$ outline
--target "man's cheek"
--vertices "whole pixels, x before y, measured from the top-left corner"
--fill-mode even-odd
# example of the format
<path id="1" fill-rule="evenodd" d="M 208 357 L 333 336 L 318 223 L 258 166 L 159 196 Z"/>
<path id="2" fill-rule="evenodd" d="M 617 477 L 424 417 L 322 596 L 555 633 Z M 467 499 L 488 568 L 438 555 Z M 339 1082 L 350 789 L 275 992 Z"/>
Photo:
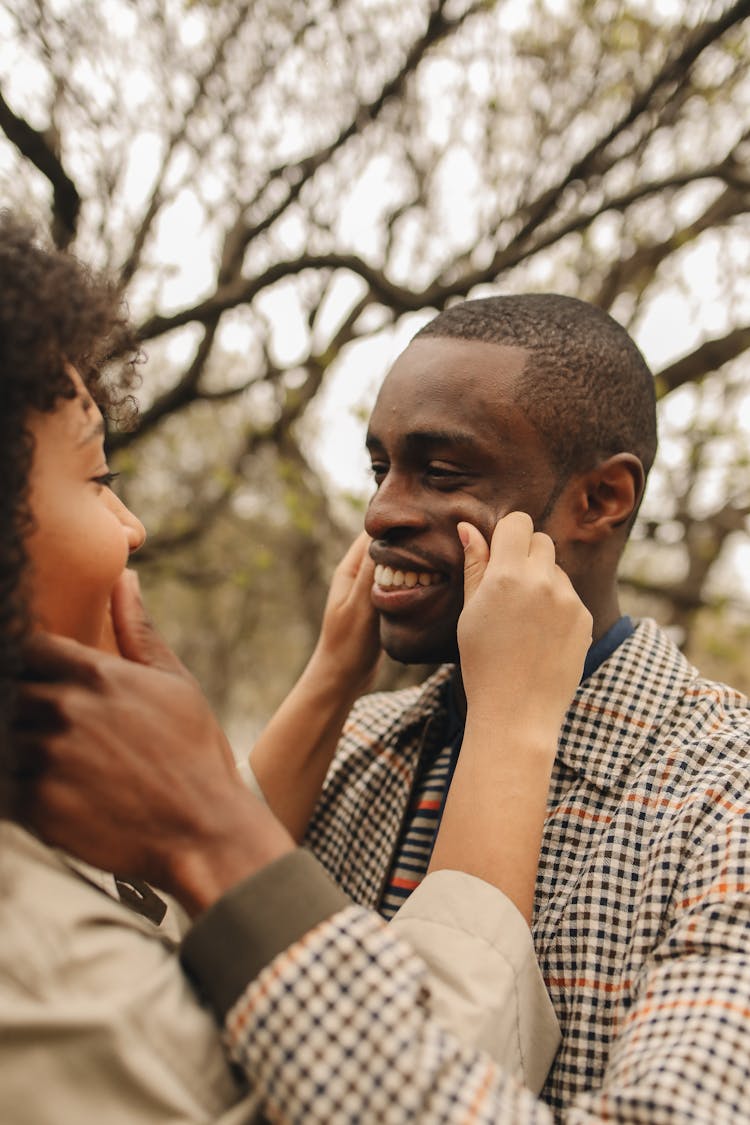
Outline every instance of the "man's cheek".
<path id="1" fill-rule="evenodd" d="M 493 533 L 497 522 L 511 511 L 512 507 L 506 506 L 491 508 L 483 505 L 477 507 L 470 515 L 467 511 L 458 518 L 472 524 L 480 533 L 489 547 Z"/>

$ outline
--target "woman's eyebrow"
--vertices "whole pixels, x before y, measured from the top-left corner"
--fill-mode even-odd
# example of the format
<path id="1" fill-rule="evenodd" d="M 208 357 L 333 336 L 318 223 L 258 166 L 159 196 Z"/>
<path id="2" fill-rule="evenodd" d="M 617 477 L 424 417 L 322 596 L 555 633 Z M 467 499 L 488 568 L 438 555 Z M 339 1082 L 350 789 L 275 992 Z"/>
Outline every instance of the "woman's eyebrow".
<path id="1" fill-rule="evenodd" d="M 105 426 L 103 417 L 99 414 L 97 418 L 89 427 L 88 425 L 79 440 L 76 444 L 78 448 L 86 445 L 95 439 L 103 438 L 105 433 Z"/>

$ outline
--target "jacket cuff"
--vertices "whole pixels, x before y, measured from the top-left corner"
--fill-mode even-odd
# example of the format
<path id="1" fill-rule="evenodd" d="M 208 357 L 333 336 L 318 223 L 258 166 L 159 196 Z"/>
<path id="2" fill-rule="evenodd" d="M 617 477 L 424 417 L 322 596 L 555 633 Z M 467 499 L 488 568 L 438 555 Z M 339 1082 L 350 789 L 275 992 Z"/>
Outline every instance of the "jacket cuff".
<path id="1" fill-rule="evenodd" d="M 275 861 L 234 887 L 198 918 L 182 942 L 180 956 L 183 965 L 220 1020 L 264 967 L 315 926 L 352 903 L 333 882 L 311 853 L 298 849 Z"/>

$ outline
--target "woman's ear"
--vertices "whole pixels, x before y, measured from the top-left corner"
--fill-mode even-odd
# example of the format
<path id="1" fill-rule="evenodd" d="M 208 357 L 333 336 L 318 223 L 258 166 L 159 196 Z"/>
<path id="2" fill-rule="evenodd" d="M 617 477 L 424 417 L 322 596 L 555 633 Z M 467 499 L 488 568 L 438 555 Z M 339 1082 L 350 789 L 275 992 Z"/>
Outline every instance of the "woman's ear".
<path id="1" fill-rule="evenodd" d="M 645 473 L 640 459 L 631 453 L 619 453 L 605 460 L 579 478 L 576 494 L 576 532 L 574 537 L 580 541 L 596 542 L 608 537 L 620 529 L 627 526 L 639 503 L 645 486 Z"/>

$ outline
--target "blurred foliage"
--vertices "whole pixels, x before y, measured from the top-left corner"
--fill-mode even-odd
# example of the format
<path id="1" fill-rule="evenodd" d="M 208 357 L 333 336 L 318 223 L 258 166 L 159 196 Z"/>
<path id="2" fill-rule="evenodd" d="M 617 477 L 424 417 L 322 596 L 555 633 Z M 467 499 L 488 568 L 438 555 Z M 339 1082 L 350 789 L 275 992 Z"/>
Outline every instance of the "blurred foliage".
<path id="1" fill-rule="evenodd" d="M 145 517 L 151 540 L 139 563 L 155 615 L 235 729 L 249 732 L 279 698 L 311 649 L 331 567 L 361 519 L 363 482 L 332 479 L 349 428 L 359 432 L 390 358 L 424 320 L 458 296 L 546 289 L 575 294 L 609 309 L 640 341 L 656 373 L 661 403 L 662 450 L 624 568 L 624 589 L 672 627 L 688 651 L 735 682 L 747 677 L 750 474 L 750 135 L 750 0 L 473 0 L 3 0 L 0 4 L 0 179 L 3 199 L 47 224 L 55 239 L 118 277 L 147 353 L 138 429 L 110 435 L 126 498 Z M 330 402 L 346 402 L 332 422 Z"/>

